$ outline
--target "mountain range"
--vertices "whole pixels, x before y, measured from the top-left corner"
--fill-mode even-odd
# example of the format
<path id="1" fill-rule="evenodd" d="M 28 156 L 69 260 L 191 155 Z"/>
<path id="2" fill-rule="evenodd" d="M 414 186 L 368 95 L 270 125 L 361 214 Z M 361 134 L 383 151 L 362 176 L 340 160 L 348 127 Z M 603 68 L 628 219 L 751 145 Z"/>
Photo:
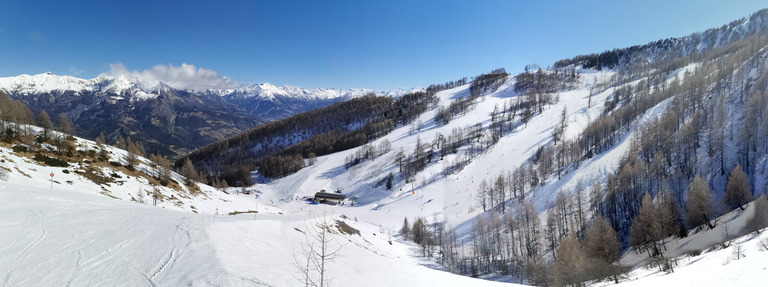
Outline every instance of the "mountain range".
<path id="1" fill-rule="evenodd" d="M 178 89 L 162 82 L 143 82 L 122 77 L 104 74 L 92 79 L 84 79 L 71 76 L 62 76 L 49 73 L 0 78 L 0 89 L 13 98 L 26 103 L 35 114 L 43 110 L 52 115 L 65 114 L 75 127 L 75 133 L 86 138 L 95 138 L 103 131 L 109 143 L 113 142 L 119 137 L 129 137 L 134 141 L 142 141 L 148 151 L 172 156 L 185 153 L 197 147 L 240 133 L 260 124 L 370 93 L 397 97 L 407 92 L 400 89 L 388 91 L 376 91 L 368 89 L 307 89 L 295 87 L 279 87 L 265 83 L 233 89 L 210 89 L 200 90 Z"/>

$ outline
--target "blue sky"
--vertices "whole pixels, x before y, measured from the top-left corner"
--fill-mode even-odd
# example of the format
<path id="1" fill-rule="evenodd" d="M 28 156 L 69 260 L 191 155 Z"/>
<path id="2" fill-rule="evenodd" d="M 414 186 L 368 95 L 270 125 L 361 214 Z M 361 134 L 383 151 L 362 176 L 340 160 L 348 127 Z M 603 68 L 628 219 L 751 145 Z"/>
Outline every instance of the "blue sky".
<path id="1" fill-rule="evenodd" d="M 332 0 L 278 1 L 26 1 L 6 1 L 0 11 L 0 77 L 48 72 L 91 78 L 119 67 L 129 72 L 140 73 L 161 69 L 168 70 L 181 69 L 182 64 L 194 65 L 191 76 L 200 71 L 248 84 L 265 82 L 310 88 L 363 88 L 384 89 L 417 87 L 475 75 L 501 67 L 515 73 L 531 63 L 547 66 L 560 59 L 684 35 L 723 25 L 768 6 L 765 1 L 711 0 L 689 1 L 403 1 L 336 1 Z"/>

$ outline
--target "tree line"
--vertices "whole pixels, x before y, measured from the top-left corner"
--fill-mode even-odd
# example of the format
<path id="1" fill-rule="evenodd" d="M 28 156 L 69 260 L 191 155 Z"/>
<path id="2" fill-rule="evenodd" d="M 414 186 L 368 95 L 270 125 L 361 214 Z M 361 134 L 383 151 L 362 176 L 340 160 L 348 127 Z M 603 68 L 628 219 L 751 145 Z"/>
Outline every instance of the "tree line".
<path id="1" fill-rule="evenodd" d="M 585 69 L 594 69 L 598 70 L 619 68 L 623 69 L 633 65 L 644 64 L 651 62 L 672 62 L 687 55 L 701 53 L 700 49 L 706 50 L 728 45 L 761 33 L 767 26 L 762 19 L 768 18 L 768 9 L 763 9 L 753 14 L 748 18 L 733 21 L 727 25 L 717 28 L 710 29 L 704 32 L 678 38 L 669 38 L 652 42 L 642 45 L 637 45 L 625 48 L 609 50 L 601 53 L 595 53 L 577 56 L 570 59 L 565 59 L 555 62 L 554 67 L 558 68 L 570 66 L 580 66 Z"/>

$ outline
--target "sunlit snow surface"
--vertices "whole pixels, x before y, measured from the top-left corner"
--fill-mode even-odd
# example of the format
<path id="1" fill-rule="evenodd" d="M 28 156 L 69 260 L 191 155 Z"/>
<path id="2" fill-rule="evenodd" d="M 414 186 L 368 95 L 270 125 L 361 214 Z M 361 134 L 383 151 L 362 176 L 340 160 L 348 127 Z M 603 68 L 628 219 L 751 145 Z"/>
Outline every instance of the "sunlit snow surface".
<path id="1" fill-rule="evenodd" d="M 307 230 L 312 218 L 327 212 L 360 230 L 360 235 L 333 234 L 335 244 L 343 245 L 340 256 L 327 267 L 334 286 L 506 286 L 510 284 L 469 278 L 444 272 L 433 261 L 422 258 L 419 248 L 401 240 L 397 233 L 404 217 L 424 216 L 430 223 L 436 218 L 446 221 L 449 227 L 466 227 L 481 210 L 475 193 L 482 180 L 489 182 L 524 162 L 541 146 L 551 141 L 551 131 L 564 107 L 568 113 L 567 137 L 575 137 L 591 121 L 599 117 L 604 100 L 611 95 L 612 89 L 593 95 L 593 106 L 588 106 L 590 88 L 594 83 L 610 78 L 611 72 L 583 71 L 580 85 L 576 90 L 559 93 L 560 101 L 504 137 L 459 172 L 443 176 L 444 161 L 453 161 L 457 155 L 449 155 L 418 174 L 413 185 L 397 181 L 391 191 L 376 185 L 388 172 L 399 173 L 394 154 L 401 148 L 408 154 L 413 152 L 415 141 L 432 142 L 439 132 L 446 136 L 453 129 L 479 123 L 488 126 L 492 109 L 516 98 L 509 80 L 498 92 L 482 97 L 475 109 L 441 127 L 432 121 L 433 110 L 420 116 L 422 128 L 411 133 L 411 126 L 401 127 L 372 143 L 377 146 L 386 139 L 391 142 L 392 152 L 349 169 L 344 168 L 345 159 L 354 149 L 318 158 L 316 164 L 279 180 L 259 180 L 250 190 L 260 195 L 238 195 L 233 187 L 225 192 L 201 185 L 202 195 L 187 198 L 185 193 L 163 189 L 162 193 L 175 195 L 181 203 L 166 201 L 153 208 L 147 196 L 144 204 L 131 201 L 139 192 L 151 189 L 148 181 L 117 172 L 121 183 L 105 187 L 116 199 L 100 194 L 102 187 L 60 168 L 41 167 L 6 148 L 0 148 L 1 165 L 10 170 L 8 180 L 0 182 L 0 284 L 12 286 L 301 286 L 294 256 L 304 240 L 301 230 Z M 682 258 L 674 273 L 668 275 L 639 265 L 644 255 L 627 254 L 621 263 L 638 267 L 621 283 L 630 285 L 763 286 L 758 280 L 767 274 L 768 252 L 759 251 L 755 237 L 741 237 L 746 257 L 739 260 L 731 259 L 731 249 L 707 251 L 722 236 L 722 229 L 693 233 L 688 239 L 669 239 L 669 256 L 680 256 L 691 250 L 704 250 L 701 256 Z M 636 126 L 661 114 L 667 105 L 665 101 L 645 113 L 613 149 L 586 162 L 560 179 L 551 176 L 544 187 L 526 195 L 540 211 L 548 208 L 557 190 L 573 188 L 579 179 L 589 186 L 594 180 L 601 180 L 616 168 L 618 160 L 626 151 Z M 312 195 L 321 189 L 332 190 L 341 189 L 351 197 L 358 197 L 354 208 L 349 201 L 343 206 L 309 205 L 294 198 Z M 469 95 L 468 85 L 438 93 L 440 105 L 447 106 L 452 98 Z M 749 208 L 746 213 L 729 215 L 724 218 L 735 232 L 748 216 Z M 258 214 L 223 215 L 231 211 L 259 210 Z M 113 161 L 120 161 L 124 152 L 111 148 Z M 55 173 L 53 186 L 48 179 L 51 172 Z M 80 141 L 83 146 L 93 146 L 92 142 Z M 140 164 L 138 169 L 148 169 L 147 164 Z"/>
<path id="2" fill-rule="evenodd" d="M 0 283 L 5 286 L 299 286 L 294 265 L 294 252 L 305 237 L 296 229 L 307 230 L 309 214 L 283 215 L 246 214 L 235 216 L 199 214 L 164 209 L 129 201 L 112 199 L 101 195 L 50 188 L 42 181 L 30 180 L 26 183 L 13 180 L 0 182 Z M 333 277 L 333 286 L 490 286 L 502 284 L 455 275 L 429 268 L 432 263 L 416 259 L 412 256 L 419 249 L 398 242 L 388 243 L 389 237 L 377 227 L 347 219 L 347 223 L 361 231 L 361 235 L 334 235 L 334 244 L 343 244 L 339 258 L 329 264 L 328 276 Z"/>

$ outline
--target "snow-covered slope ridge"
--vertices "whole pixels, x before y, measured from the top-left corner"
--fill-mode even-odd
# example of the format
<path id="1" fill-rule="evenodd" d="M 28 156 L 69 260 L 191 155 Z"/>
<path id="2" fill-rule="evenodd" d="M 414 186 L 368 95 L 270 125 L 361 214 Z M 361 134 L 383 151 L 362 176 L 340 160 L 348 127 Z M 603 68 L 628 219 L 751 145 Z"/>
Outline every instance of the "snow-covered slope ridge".
<path id="1" fill-rule="evenodd" d="M 159 173 L 149 160 L 139 157 L 139 163 L 133 171 L 126 169 L 126 151 L 110 146 L 99 147 L 96 143 L 76 137 L 77 150 L 82 155 L 76 163 L 68 159 L 67 167 L 53 167 L 32 159 L 35 154 L 27 152 L 14 152 L 10 144 L 0 143 L 0 168 L 5 172 L 7 179 L 0 184 L 17 188 L 37 188 L 49 190 L 53 192 L 72 192 L 109 197 L 115 199 L 138 202 L 144 205 L 153 205 L 154 188 L 158 190 L 159 199 L 155 205 L 160 208 L 196 213 L 221 213 L 257 211 L 272 213 L 280 212 L 279 209 L 265 205 L 260 205 L 256 197 L 238 194 L 234 189 L 230 191 L 216 189 L 207 185 L 197 183 L 191 186 L 184 185 L 184 178 L 172 171 L 170 184 L 164 186 L 152 177 Z M 107 160 L 98 159 L 101 149 L 105 150 L 108 156 Z M 41 150 L 55 150 L 55 148 L 44 144 Z M 38 127 L 30 128 L 37 133 L 41 132 Z M 24 145 L 13 144 L 19 148 Z"/>
<path id="2" fill-rule="evenodd" d="M 186 186 L 178 190 L 160 187 L 163 199 L 154 207 L 148 195 L 143 203 L 131 200 L 152 187 L 145 177 L 126 171 L 122 167 L 102 166 L 88 160 L 70 164 L 65 168 L 53 168 L 39 164 L 24 153 L 13 151 L 3 142 L 0 146 L 0 168 L 5 176 L 0 177 L 0 238 L 0 279 L 3 286 L 52 286 L 64 284 L 75 286 L 288 286 L 299 285 L 301 275 L 294 263 L 302 259 L 301 246 L 309 241 L 304 235 L 321 216 L 327 218 L 336 227 L 330 230 L 331 247 L 340 247 L 337 258 L 326 265 L 326 279 L 330 278 L 334 286 L 510 286 L 505 284 L 464 277 L 430 268 L 431 262 L 417 258 L 419 248 L 393 238 L 391 231 L 344 216 L 341 209 L 307 210 L 292 215 L 254 195 L 234 194 L 241 189 L 229 189 L 227 193 L 198 184 L 199 192 L 191 192 Z M 79 172 L 88 170 L 114 178 L 112 182 L 97 184 Z M 123 151 L 105 146 L 111 161 L 122 161 Z M 77 139 L 78 149 L 82 151 L 98 149 L 94 143 Z M 226 216 L 229 211 L 259 211 L 255 213 Z M 151 170 L 143 158 L 136 170 Z M 174 185 L 180 185 L 181 178 L 173 173 Z"/>

